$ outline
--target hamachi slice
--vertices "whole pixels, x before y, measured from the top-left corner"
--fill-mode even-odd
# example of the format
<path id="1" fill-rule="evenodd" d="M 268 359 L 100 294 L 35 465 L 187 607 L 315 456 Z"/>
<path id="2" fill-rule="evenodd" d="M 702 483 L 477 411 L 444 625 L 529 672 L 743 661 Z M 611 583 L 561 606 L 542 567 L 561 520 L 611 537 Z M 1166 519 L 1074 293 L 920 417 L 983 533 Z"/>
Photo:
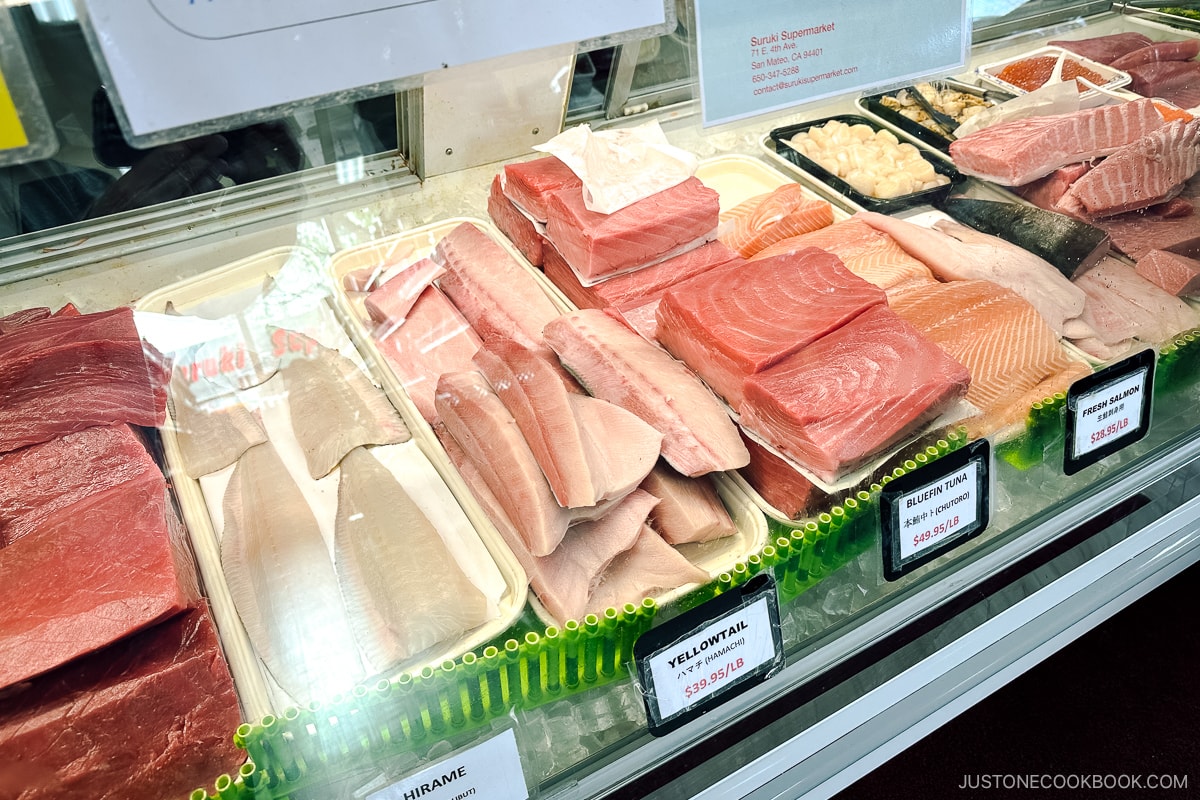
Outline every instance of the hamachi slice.
<path id="1" fill-rule="evenodd" d="M 359 367 L 340 353 L 314 342 L 303 353 L 285 364 L 279 372 L 286 390 L 293 430 L 303 449 L 311 478 L 318 479 L 329 473 L 347 452 L 359 445 L 400 443 L 410 439 L 410 432 L 395 408 Z"/>
<path id="2" fill-rule="evenodd" d="M 340 691 L 348 691 L 365 675 L 339 590 L 333 563 L 312 509 L 271 442 L 251 447 L 239 460 L 228 483 L 222 504 L 221 565 L 236 609 L 254 649 L 280 687 L 298 703 L 327 698 Z"/>
<path id="3" fill-rule="evenodd" d="M 633 545 L 615 558 L 603 572 L 586 605 L 585 612 L 601 615 L 609 608 L 620 608 L 627 603 L 639 604 L 644 598 L 692 585 L 707 582 L 711 576 L 688 560 L 670 545 L 648 525 L 643 525 Z"/>
<path id="4" fill-rule="evenodd" d="M 353 634 L 374 673 L 381 672 L 439 643 L 458 637 L 488 620 L 488 603 L 484 595 L 469 579 L 431 521 L 396 478 L 369 450 L 357 447 L 340 462 L 334 545 L 334 564 Z"/>
<path id="5" fill-rule="evenodd" d="M 201 402 L 193 394 L 189 381 L 176 371 L 172 376 L 169 409 L 185 472 L 193 479 L 222 469 L 234 463 L 249 447 L 265 442 L 268 438 L 260 423 L 235 394 L 214 397 Z"/>
<path id="6" fill-rule="evenodd" d="M 742 399 L 742 384 L 746 377 L 767 368 L 876 305 L 887 303 L 885 292 L 847 270 L 838 257 L 816 248 L 805 248 L 794 253 L 722 266 L 679 284 L 664 294 L 657 310 L 657 338 L 664 347 L 704 379 L 707 384 L 737 411 Z"/>
<path id="7" fill-rule="evenodd" d="M 804 234 L 830 225 L 834 222 L 831 204 L 827 201 L 808 196 L 799 184 L 789 182 L 767 193 L 753 197 L 720 215 L 721 222 L 717 238 L 744 258 L 749 258 L 763 249 L 783 239 Z"/>
<path id="8" fill-rule="evenodd" d="M 475 355 L 475 363 L 511 413 L 542 470 L 559 505 L 569 508 L 592 506 L 604 500 L 620 498 L 636 488 L 657 461 L 663 435 L 629 411 L 601 399 L 568 391 L 557 370 L 541 352 L 535 352 L 509 340 L 490 340 Z M 557 357 L 550 351 L 548 356 L 557 364 Z"/>
<path id="9" fill-rule="evenodd" d="M 444 373 L 439 379 L 435 403 L 438 418 L 478 468 L 510 519 L 517 525 L 523 540 L 532 554 L 540 556 L 549 555 L 561 541 L 573 519 L 572 513 L 559 505 L 534 454 L 511 413 L 478 371 Z"/>
<path id="10" fill-rule="evenodd" d="M 1068 321 L 1078 318 L 1082 312 L 1085 298 L 1083 292 L 1045 260 L 998 237 L 982 233 L 950 219 L 938 220 L 932 228 L 875 212 L 861 211 L 854 215 L 895 239 L 909 254 L 923 261 L 941 279 L 946 281 L 976 279 L 989 280 L 1014 291 L 1032 304 L 1055 333 L 1063 334 Z"/>
<path id="11" fill-rule="evenodd" d="M 886 306 L 875 306 L 792 356 L 746 380 L 740 422 L 746 430 L 825 481 L 833 483 L 911 435 L 965 397 L 970 381 L 970 372 Z"/>
<path id="12" fill-rule="evenodd" d="M 489 235 L 470 222 L 462 222 L 439 241 L 433 258 L 447 270 L 437 284 L 468 321 L 481 339 L 496 337 L 513 339 L 529 347 L 541 345 L 541 328 L 558 314 L 558 309 L 530 272 Z"/>
<path id="13" fill-rule="evenodd" d="M 463 316 L 436 286 L 430 286 L 422 292 L 402 325 L 393 329 L 375 330 L 373 334 L 378 348 L 423 418 L 432 423 L 436 418 L 434 399 L 438 377 L 445 372 L 473 369 L 473 356 L 481 345 L 480 339 Z"/>
<path id="14" fill-rule="evenodd" d="M 1160 288 L 1137 273 L 1135 269 L 1115 258 L 1107 257 L 1090 270 L 1075 279 L 1075 283 L 1091 297 L 1124 307 L 1126 316 L 1136 321 L 1138 338 L 1148 343 L 1160 343 L 1181 332 L 1200 326 L 1200 312 L 1184 301 Z"/>
<path id="15" fill-rule="evenodd" d="M 583 309 L 560 316 L 545 327 L 544 339 L 590 394 L 628 409 L 663 434 L 662 456 L 681 473 L 691 476 L 738 468 L 746 463 L 748 456 L 730 416 L 712 391 L 686 366 L 602 310 Z"/>
<path id="16" fill-rule="evenodd" d="M 364 300 L 364 306 L 371 320 L 378 324 L 393 327 L 402 324 L 421 292 L 444 273 L 444 269 L 429 258 L 423 258 L 392 274 L 388 279 L 371 290 Z"/>
<path id="17" fill-rule="evenodd" d="M 710 541 L 737 533 L 737 527 L 722 501 L 711 476 L 687 477 L 680 474 L 664 462 L 659 462 L 639 487 L 660 500 L 650 513 L 652 527 L 670 544 Z"/>

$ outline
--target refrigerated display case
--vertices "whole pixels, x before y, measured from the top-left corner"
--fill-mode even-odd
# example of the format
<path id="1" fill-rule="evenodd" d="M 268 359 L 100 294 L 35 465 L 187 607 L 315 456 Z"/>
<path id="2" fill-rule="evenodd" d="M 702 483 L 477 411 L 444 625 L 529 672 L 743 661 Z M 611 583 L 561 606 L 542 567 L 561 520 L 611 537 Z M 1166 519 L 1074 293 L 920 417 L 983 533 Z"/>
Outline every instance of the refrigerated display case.
<path id="1" fill-rule="evenodd" d="M 957 418 L 874 459 L 851 482 L 826 481 L 816 504 L 789 512 L 765 500 L 741 469 L 723 470 L 713 483 L 737 530 L 724 539 L 679 548 L 705 577 L 568 619 L 529 588 L 529 561 L 523 561 L 399 370 L 364 293 L 346 283 L 355 270 L 437 253 L 447 236 L 465 224 L 518 269 L 504 280 L 529 282 L 560 315 L 579 305 L 498 228 L 488 200 L 503 167 L 541 156 L 533 147 L 583 121 L 595 131 L 628 131 L 652 120 L 673 145 L 696 157 L 695 175 L 718 196 L 721 212 L 778 187 L 799 183 L 808 198 L 832 200 L 835 220 L 862 208 L 787 156 L 776 133 L 871 110 L 862 99 L 883 86 L 709 127 L 700 124 L 693 7 L 679 2 L 666 34 L 558 47 L 409 80 L 381 95 L 298 103 L 277 118 L 145 148 L 131 147 L 70 5 L 35 2 L 8 9 L 47 103 L 60 148 L 53 158 L 1 168 L 6 221 L 0 246 L 0 317 L 27 308 L 73 305 L 83 313 L 132 306 L 143 337 L 199 374 L 222 373 L 220 352 L 281 350 L 256 378 L 221 385 L 262 414 L 291 400 L 271 382 L 293 352 L 337 351 L 402 418 L 412 440 L 368 443 L 399 479 L 414 462 L 425 486 L 409 493 L 447 511 L 487 575 L 489 620 L 452 642 L 358 672 L 342 665 L 321 691 L 293 691 L 273 665 L 221 562 L 223 482 L 189 474 L 178 430 L 169 420 L 151 438 L 174 492 L 239 697 L 241 725 L 228 732 L 246 761 L 198 788 L 192 797 L 460 797 L 466 772 L 494 770 L 494 793 L 545 798 L 829 796 L 1200 559 L 1200 440 L 1194 410 L 1200 388 L 1196 329 L 1138 345 L 1114 360 L 1072 352 L 1095 372 L 1141 357 L 1148 417 L 1134 423 L 1144 435 L 1077 468 L 1067 460 L 1076 394 L 1062 392 L 1034 401 L 1020 424 L 989 440 L 983 456 Z M 1156 40 L 1196 36 L 1136 4 L 1050 2 L 974 4 L 969 62 L 952 76 L 978 86 L 977 67 L 1027 53 L 1052 40 L 1136 31 Z M 757 609 L 766 595 L 770 642 L 753 677 L 676 717 L 651 690 L 650 657 L 725 618 Z M 932 557 L 906 562 L 891 516 L 896 494 L 929 485 L 920 476 L 949 465 L 981 465 L 982 523 Z M 975 180 L 956 186 L 973 197 L 1011 199 L 1003 189 Z M 950 172 L 951 158 L 915 138 L 923 158 Z M 262 422 L 271 440 L 292 448 L 278 421 Z M 315 471 L 301 491 L 328 495 Z M 901 215 L 925 209 L 919 202 L 887 210 Z"/>

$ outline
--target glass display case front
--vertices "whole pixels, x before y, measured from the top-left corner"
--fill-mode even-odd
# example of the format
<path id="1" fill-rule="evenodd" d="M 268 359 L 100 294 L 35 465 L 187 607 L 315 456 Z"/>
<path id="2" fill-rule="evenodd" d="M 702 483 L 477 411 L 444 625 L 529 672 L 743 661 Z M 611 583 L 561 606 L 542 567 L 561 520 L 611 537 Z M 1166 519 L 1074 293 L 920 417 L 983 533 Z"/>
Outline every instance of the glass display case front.
<path id="1" fill-rule="evenodd" d="M 1194 159 L 1151 170 L 1152 155 L 1199 136 L 1185 82 L 1155 81 L 1146 64 L 1195 65 L 1200 38 L 1161 10 L 1070 2 L 969 3 L 969 61 L 955 74 L 920 75 L 705 127 L 696 40 L 704 36 L 692 3 L 677 3 L 663 34 L 584 41 L 409 78 L 382 95 L 300 103 L 277 119 L 135 148 L 71 4 L 35 2 L 7 8 L 54 127 L 55 155 L 0 167 L 0 575 L 0 592 L 19 612 L 0 634 L 0 775 L 16 775 L 18 797 L 121 796 L 216 798 L 826 797 L 1200 557 L 1196 476 L 1200 254 L 1191 231 Z M 1004 77 L 1052 50 L 1042 85 L 1023 88 Z M 1129 141 L 1080 142 L 1079 118 L 1105 133 L 1127 124 Z M 65 734 L 104 737 L 105 770 Z M 75 718 L 63 710 L 94 696 L 113 700 Z M 1156 196 L 1130 196 L 1131 173 Z M 994 154 L 1005 130 L 1024 142 Z"/>

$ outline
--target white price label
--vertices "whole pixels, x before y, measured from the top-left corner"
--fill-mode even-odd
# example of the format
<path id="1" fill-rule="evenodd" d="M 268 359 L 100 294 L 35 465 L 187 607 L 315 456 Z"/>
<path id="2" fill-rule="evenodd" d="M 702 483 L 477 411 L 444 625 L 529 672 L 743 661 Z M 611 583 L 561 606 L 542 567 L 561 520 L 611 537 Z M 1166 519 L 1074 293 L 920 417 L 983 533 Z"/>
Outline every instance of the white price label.
<path id="1" fill-rule="evenodd" d="M 529 795 L 513 730 L 508 729 L 487 741 L 451 756 L 419 772 L 367 796 L 367 800 L 453 800 L 466 797 L 477 797 L 492 800 L 528 800 Z"/>
<path id="2" fill-rule="evenodd" d="M 665 720 L 695 705 L 737 682 L 777 657 L 776 638 L 773 633 L 768 597 L 764 596 L 736 611 L 715 620 L 696 633 L 652 655 L 648 661 L 659 717 Z"/>
<path id="3" fill-rule="evenodd" d="M 967 465 L 934 483 L 908 493 L 899 498 L 899 518 L 898 533 L 901 560 L 905 560 L 922 551 L 952 537 L 956 533 L 975 524 L 978 518 L 980 483 L 979 461 L 970 461 Z"/>
<path id="4" fill-rule="evenodd" d="M 1098 388 L 1079 397 L 1075 407 L 1075 420 L 1073 442 L 1073 451 L 1076 458 L 1085 455 L 1119 439 L 1139 432 L 1147 396 L 1145 389 L 1148 370 L 1140 369 L 1120 380 Z"/>

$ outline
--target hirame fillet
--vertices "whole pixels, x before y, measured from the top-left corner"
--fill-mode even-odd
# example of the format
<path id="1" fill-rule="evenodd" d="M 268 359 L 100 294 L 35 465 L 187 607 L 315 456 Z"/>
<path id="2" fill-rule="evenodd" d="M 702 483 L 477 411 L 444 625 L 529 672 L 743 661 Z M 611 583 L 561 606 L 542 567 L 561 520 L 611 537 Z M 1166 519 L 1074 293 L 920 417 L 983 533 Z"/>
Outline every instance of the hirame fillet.
<path id="1" fill-rule="evenodd" d="M 558 309 L 530 272 L 491 237 L 470 222 L 462 222 L 438 242 L 433 258 L 447 270 L 437 284 L 467 320 L 481 339 L 496 337 L 513 339 L 528 347 L 536 348 L 541 345 L 541 332 L 544 325 L 559 314 Z"/>
<path id="2" fill-rule="evenodd" d="M 517 527 L 526 546 L 533 555 L 544 556 L 552 552 L 562 539 L 568 527 L 575 519 L 571 512 L 557 503 L 543 472 L 511 413 L 478 371 L 444 373 L 439 379 L 435 402 L 438 418 L 479 470 L 509 517 Z"/>
<path id="3" fill-rule="evenodd" d="M 886 306 L 875 306 L 797 353 L 746 380 L 740 421 L 745 430 L 831 484 L 928 424 L 965 396 L 971 379 L 968 370 Z"/>
<path id="4" fill-rule="evenodd" d="M 584 309 L 565 314 L 545 326 L 544 339 L 590 394 L 628 409 L 663 434 L 662 455 L 680 473 L 691 476 L 743 467 L 749 458 L 732 420 L 714 393 L 686 366 L 606 312 L 594 309 Z"/>
<path id="5" fill-rule="evenodd" d="M 749 258 L 765 248 L 783 239 L 811 232 L 833 224 L 832 206 L 828 201 L 809 197 L 799 184 L 788 182 L 769 192 L 750 198 L 720 215 L 719 240 L 743 258 Z"/>
<path id="6" fill-rule="evenodd" d="M 643 525 L 633 545 L 614 559 L 602 573 L 586 604 L 585 612 L 601 615 L 609 608 L 620 608 L 627 603 L 639 603 L 646 597 L 681 588 L 693 584 L 707 583 L 711 575 L 691 563 L 648 525 Z"/>
<path id="7" fill-rule="evenodd" d="M 303 450 L 310 475 L 316 480 L 329 473 L 347 452 L 359 445 L 400 443 L 410 439 L 410 432 L 394 407 L 359 367 L 343 355 L 311 340 L 304 352 L 282 366 L 279 373 L 285 387 L 293 430 Z"/>
<path id="8" fill-rule="evenodd" d="M 272 443 L 268 442 L 248 449 L 237 462 L 223 497 L 223 527 L 220 546 L 222 568 L 236 609 L 256 652 L 279 686 L 299 704 L 351 689 L 365 675 L 339 589 L 333 563 L 313 512 Z"/>
<path id="9" fill-rule="evenodd" d="M 488 600 L 469 579 L 433 524 L 392 473 L 369 450 L 359 447 L 352 450 L 340 463 L 334 542 L 334 565 L 353 634 L 374 672 L 380 672 L 443 641 L 452 640 L 488 620 Z"/>
<path id="10" fill-rule="evenodd" d="M 742 385 L 746 377 L 764 370 L 874 306 L 886 303 L 884 291 L 848 271 L 836 256 L 812 247 L 789 254 L 719 267 L 677 285 L 665 293 L 657 310 L 657 337 L 665 348 L 703 378 L 708 385 L 737 411 L 742 401 Z"/>
<path id="11" fill-rule="evenodd" d="M 987 436 L 1023 423 L 1033 403 L 1067 389 L 1073 381 L 1092 372 L 1087 363 L 1068 357 L 1055 334 L 1028 301 L 1011 291 L 991 282 L 963 280 L 918 287 L 892 298 L 891 308 L 970 371 L 971 381 L 965 399 L 980 410 L 980 414 L 966 423 L 974 436 Z"/>
<path id="12" fill-rule="evenodd" d="M 1085 294 L 1045 260 L 996 236 L 985 234 L 949 219 L 941 219 L 929 227 L 874 212 L 860 211 L 855 216 L 895 239 L 908 253 L 921 260 L 943 281 L 980 279 L 991 281 L 1014 291 L 1032 304 L 1055 333 L 1062 335 L 1087 327 L 1079 318 L 1083 311 Z"/>
<path id="13" fill-rule="evenodd" d="M 681 475 L 664 462 L 659 462 L 639 487 L 659 500 L 650 513 L 651 526 L 671 545 L 709 541 L 737 533 L 737 526 L 722 501 L 710 476 L 689 477 Z"/>
<path id="14" fill-rule="evenodd" d="M 436 286 L 429 286 L 421 293 L 403 324 L 393 329 L 373 331 L 376 345 L 423 418 L 431 424 L 436 418 L 434 399 L 438 377 L 443 373 L 473 369 L 473 355 L 481 345 L 480 339 L 463 316 Z"/>
<path id="15" fill-rule="evenodd" d="M 189 381 L 177 370 L 172 376 L 169 403 L 170 416 L 186 474 L 193 479 L 220 470 L 232 464 L 250 447 L 266 441 L 267 436 L 260 423 L 234 393 L 213 397 L 202 402 L 194 396 Z"/>
<path id="16" fill-rule="evenodd" d="M 612 403 L 567 389 L 559 373 L 542 354 L 508 340 L 490 340 L 475 354 L 475 363 L 509 410 L 548 482 L 557 502 L 565 508 L 592 506 L 606 500 L 620 498 L 636 488 L 658 459 L 663 435 L 634 414 Z"/>

